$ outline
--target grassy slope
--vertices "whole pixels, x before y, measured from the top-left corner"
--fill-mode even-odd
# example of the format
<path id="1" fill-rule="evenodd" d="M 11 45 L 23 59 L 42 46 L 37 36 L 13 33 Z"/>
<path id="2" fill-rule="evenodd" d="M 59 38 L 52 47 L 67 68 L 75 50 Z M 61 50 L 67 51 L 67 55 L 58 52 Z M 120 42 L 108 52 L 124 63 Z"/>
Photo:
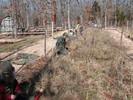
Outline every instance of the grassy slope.
<path id="1" fill-rule="evenodd" d="M 46 91 L 51 91 L 55 93 L 55 96 L 52 98 L 55 98 L 59 100 L 129 100 L 133 99 L 133 90 L 132 92 L 133 86 L 133 81 L 132 79 L 133 73 L 132 74 L 133 69 L 132 68 L 133 62 L 128 58 L 124 55 L 124 48 L 122 48 L 110 38 L 106 31 L 102 30 L 91 29 L 87 29 L 85 33 L 84 37 L 79 37 L 79 38 L 72 41 L 71 42 L 69 47 L 73 50 L 67 55 L 63 55 L 57 58 L 53 59 L 53 62 L 49 65 L 49 69 L 44 74 L 41 80 L 40 79 L 41 83 L 39 83 L 40 87 L 44 89 L 46 94 L 49 93 Z"/>
<path id="2" fill-rule="evenodd" d="M 16 50 L 21 48 L 25 46 L 27 46 L 31 44 L 36 42 L 42 38 L 42 36 L 29 36 L 27 37 L 26 37 L 24 41 L 19 42 L 12 44 L 4 44 L 0 45 L 0 52 L 8 52 Z"/>

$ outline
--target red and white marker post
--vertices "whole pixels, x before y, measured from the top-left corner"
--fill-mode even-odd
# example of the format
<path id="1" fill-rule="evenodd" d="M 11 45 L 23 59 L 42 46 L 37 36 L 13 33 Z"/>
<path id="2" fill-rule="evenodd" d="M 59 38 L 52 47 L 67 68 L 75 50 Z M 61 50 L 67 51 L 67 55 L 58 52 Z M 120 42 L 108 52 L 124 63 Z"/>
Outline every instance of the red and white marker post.
<path id="1" fill-rule="evenodd" d="M 52 38 L 54 38 L 54 16 L 52 16 Z"/>

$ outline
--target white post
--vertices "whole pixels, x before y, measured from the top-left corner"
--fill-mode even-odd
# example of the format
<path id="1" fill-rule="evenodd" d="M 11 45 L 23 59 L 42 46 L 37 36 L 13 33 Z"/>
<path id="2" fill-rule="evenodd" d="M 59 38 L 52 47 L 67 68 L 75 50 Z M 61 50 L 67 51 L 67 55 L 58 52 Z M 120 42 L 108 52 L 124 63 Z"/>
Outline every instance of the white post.
<path id="1" fill-rule="evenodd" d="M 46 41 L 47 29 L 45 28 L 44 41 L 44 53 L 46 57 Z"/>
<path id="2" fill-rule="evenodd" d="M 52 38 L 54 38 L 54 14 L 52 17 Z"/>
<path id="3" fill-rule="evenodd" d="M 44 54 L 46 57 L 46 41 L 47 29 L 47 20 L 44 20 L 43 23 L 45 32 L 44 30 L 45 33 L 44 34 Z"/>
<path id="4" fill-rule="evenodd" d="M 52 20 L 52 38 L 54 38 L 54 22 Z"/>

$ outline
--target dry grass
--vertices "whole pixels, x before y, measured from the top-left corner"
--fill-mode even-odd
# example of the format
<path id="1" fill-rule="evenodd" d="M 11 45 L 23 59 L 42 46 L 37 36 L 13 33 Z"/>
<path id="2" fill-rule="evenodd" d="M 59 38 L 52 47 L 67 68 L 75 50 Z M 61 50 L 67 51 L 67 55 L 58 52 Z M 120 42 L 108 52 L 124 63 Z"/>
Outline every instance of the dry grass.
<path id="1" fill-rule="evenodd" d="M 131 38 L 132 38 L 133 41 L 133 30 L 130 26 L 127 30 L 127 27 L 124 27 L 123 30 L 126 37 Z M 116 29 L 120 32 L 122 32 L 122 28 L 120 27 Z"/>
<path id="2" fill-rule="evenodd" d="M 10 52 L 18 49 L 18 50 L 23 47 L 26 46 L 30 45 L 37 42 L 38 41 L 42 39 L 42 36 L 27 36 L 29 37 L 25 37 L 24 40 L 25 41 L 16 42 L 18 43 L 8 44 L 1 44 L 0 47 L 0 53 L 5 52 Z"/>
<path id="3" fill-rule="evenodd" d="M 50 93 L 54 93 L 53 99 L 56 100 L 132 100 L 133 98 L 133 82 L 132 78 L 133 76 L 133 72 L 132 74 L 133 69 L 132 67 L 133 63 L 128 57 L 124 55 L 124 48 L 119 47 L 119 44 L 115 43 L 109 36 L 106 31 L 97 29 L 87 29 L 83 37 L 79 37 L 71 42 L 69 46 L 72 50 L 73 53 L 69 55 L 62 55 L 53 59 L 52 63 L 51 63 L 46 71 L 43 75 L 38 85 L 39 87 L 44 89 L 46 95 L 50 95 L 51 97 Z"/>
<path id="4" fill-rule="evenodd" d="M 123 31 L 124 29 L 124 32 L 131 34 L 133 34 L 133 31 L 131 27 L 126 28 L 128 27 L 124 27 Z M 119 27 L 118 30 L 122 31 L 121 30 L 123 29 Z"/>

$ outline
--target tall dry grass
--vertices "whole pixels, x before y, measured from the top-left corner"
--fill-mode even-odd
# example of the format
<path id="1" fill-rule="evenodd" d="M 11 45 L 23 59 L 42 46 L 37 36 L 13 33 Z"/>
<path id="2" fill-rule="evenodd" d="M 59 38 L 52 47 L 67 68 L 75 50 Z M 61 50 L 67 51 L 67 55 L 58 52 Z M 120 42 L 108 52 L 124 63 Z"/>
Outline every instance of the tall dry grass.
<path id="1" fill-rule="evenodd" d="M 124 54 L 124 48 L 119 47 L 119 43 L 117 43 L 112 39 L 110 38 L 108 33 L 104 30 L 100 29 L 92 29 L 88 28 L 84 33 L 84 36 L 79 36 L 78 38 L 71 41 L 69 47 L 73 53 L 67 55 L 63 55 L 54 58 L 49 66 L 42 76 L 42 77 L 39 83 L 38 81 L 38 86 L 39 86 L 44 89 L 44 94 L 47 96 L 52 96 L 52 100 L 132 100 L 133 98 L 133 69 L 132 64 L 133 66 L 133 61 Z"/>

